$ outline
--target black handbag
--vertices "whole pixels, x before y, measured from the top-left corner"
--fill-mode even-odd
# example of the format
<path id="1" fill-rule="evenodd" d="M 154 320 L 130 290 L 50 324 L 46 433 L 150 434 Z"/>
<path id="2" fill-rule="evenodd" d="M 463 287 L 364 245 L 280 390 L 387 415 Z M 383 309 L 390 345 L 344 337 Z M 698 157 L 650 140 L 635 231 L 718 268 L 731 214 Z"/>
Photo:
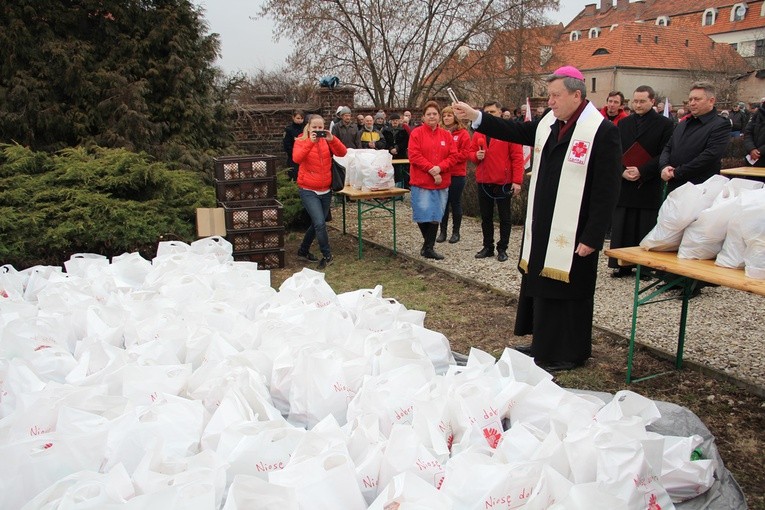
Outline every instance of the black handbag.
<path id="1" fill-rule="evenodd" d="M 332 161 L 332 175 L 331 190 L 334 192 L 338 192 L 342 190 L 345 186 L 346 172 L 346 168 L 340 164 L 333 158 Z"/>

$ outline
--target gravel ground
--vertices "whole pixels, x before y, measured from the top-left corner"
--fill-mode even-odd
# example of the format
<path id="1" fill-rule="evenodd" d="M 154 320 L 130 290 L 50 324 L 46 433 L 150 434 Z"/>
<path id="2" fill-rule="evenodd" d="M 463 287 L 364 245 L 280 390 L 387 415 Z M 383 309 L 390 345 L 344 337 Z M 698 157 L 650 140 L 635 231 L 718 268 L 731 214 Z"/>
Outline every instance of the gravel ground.
<path id="1" fill-rule="evenodd" d="M 723 287 L 708 287 L 703 289 L 701 295 L 691 300 L 689 306 L 684 353 L 684 360 L 691 360 L 761 389 L 765 389 L 761 376 L 765 370 L 765 302 L 761 296 Z M 503 263 L 493 259 L 475 259 L 474 254 L 482 248 L 480 221 L 474 218 L 464 217 L 461 232 L 461 241 L 455 244 L 437 243 L 436 250 L 446 257 L 441 261 L 421 259 L 436 267 L 448 270 L 518 296 L 521 276 L 516 267 L 520 246 L 522 227 L 513 227 L 508 254 L 511 259 Z M 594 321 L 596 325 L 628 338 L 630 334 L 634 280 L 629 278 L 611 279 L 606 257 L 602 253 L 595 297 Z M 676 350 L 681 301 L 672 299 L 639 308 L 637 342 L 674 354 Z M 397 203 L 397 250 L 418 259 L 422 243 L 421 233 L 411 219 L 411 210 L 406 201 Z M 390 217 L 370 217 L 364 215 L 363 237 L 384 246 L 392 247 L 392 223 Z M 348 234 L 356 234 L 356 207 L 348 203 L 347 210 Z M 342 213 L 340 207 L 336 206 L 333 227 L 342 228 Z"/>

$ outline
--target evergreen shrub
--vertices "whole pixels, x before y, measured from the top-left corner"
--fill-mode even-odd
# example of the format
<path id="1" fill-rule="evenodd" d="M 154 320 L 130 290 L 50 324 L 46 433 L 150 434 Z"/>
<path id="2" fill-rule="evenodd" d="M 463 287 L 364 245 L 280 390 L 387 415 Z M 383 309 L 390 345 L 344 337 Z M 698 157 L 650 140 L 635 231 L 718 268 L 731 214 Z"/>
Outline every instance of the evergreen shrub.
<path id="1" fill-rule="evenodd" d="M 195 239 L 195 214 L 198 207 L 215 207 L 214 189 L 204 182 L 204 174 L 190 170 L 171 169 L 142 152 L 136 153 L 123 149 L 87 148 L 80 147 L 65 149 L 53 154 L 33 151 L 19 145 L 0 145 L 0 264 L 10 264 L 19 269 L 37 264 L 60 265 L 74 253 L 97 253 L 111 257 L 127 252 L 139 252 L 146 258 L 153 258 L 158 240 L 172 238 L 188 241 Z"/>

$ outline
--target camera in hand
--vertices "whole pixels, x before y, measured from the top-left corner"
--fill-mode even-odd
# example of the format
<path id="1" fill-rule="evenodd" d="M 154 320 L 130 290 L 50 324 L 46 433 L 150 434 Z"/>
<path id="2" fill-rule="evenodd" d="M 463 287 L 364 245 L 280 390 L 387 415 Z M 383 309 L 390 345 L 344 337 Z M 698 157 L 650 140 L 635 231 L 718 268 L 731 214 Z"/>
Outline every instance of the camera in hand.
<path id="1" fill-rule="evenodd" d="M 326 138 L 327 136 L 327 131 L 320 130 L 322 131 L 314 131 L 316 138 Z"/>

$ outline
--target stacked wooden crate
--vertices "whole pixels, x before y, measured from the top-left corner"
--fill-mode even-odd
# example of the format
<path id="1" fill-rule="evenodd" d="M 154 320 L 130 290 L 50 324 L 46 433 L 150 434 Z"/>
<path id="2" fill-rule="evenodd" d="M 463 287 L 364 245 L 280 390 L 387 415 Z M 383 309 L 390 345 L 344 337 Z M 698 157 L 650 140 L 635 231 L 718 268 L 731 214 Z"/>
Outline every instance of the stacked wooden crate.
<path id="1" fill-rule="evenodd" d="M 281 202 L 276 199 L 276 171 L 277 157 L 269 155 L 249 155 L 220 157 L 215 159 L 215 184 L 218 203 L 224 210 L 227 240 L 233 244 L 233 256 L 235 260 L 257 262 L 260 268 L 270 269 L 284 266 L 284 228 Z"/>

